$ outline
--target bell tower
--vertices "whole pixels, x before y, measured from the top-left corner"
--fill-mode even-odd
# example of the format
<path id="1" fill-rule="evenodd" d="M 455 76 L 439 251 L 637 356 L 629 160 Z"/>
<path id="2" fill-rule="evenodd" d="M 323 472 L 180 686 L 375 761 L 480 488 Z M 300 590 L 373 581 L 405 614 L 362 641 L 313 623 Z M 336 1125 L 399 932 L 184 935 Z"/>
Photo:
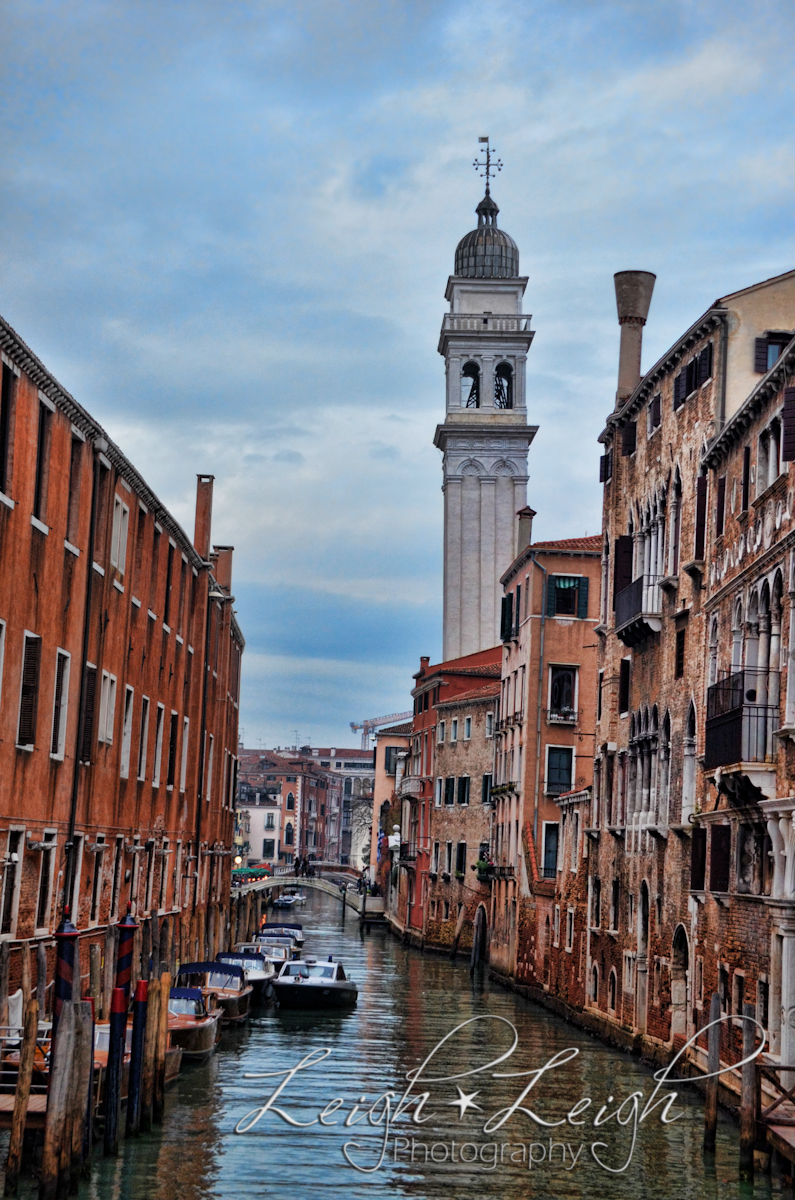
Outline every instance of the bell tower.
<path id="1" fill-rule="evenodd" d="M 449 278 L 445 295 L 451 307 L 444 317 L 438 349 L 446 364 L 446 414 L 444 423 L 437 426 L 434 443 L 443 453 L 444 530 L 444 580 L 443 653 L 445 661 L 494 646 L 500 641 L 500 578 L 520 550 L 518 512 L 526 506 L 528 449 L 538 428 L 527 424 L 525 389 L 526 356 L 533 338 L 529 315 L 522 314 L 522 300 L 528 279 L 519 275 L 519 250 L 512 238 L 497 226 L 498 207 L 490 194 L 489 180 L 502 166 L 492 158 L 488 139 L 484 137 L 486 161 L 475 163 L 486 179 L 485 196 L 477 207 L 478 227 L 465 236 L 456 249 L 454 274 Z"/>

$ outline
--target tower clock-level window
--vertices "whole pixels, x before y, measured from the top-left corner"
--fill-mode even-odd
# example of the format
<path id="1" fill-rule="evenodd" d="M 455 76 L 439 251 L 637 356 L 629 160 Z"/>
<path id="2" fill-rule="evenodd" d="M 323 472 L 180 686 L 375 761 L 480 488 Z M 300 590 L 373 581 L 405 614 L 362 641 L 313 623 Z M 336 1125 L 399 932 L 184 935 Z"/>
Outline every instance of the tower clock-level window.
<path id="1" fill-rule="evenodd" d="M 480 407 L 480 369 L 476 362 L 469 361 L 463 366 L 461 381 L 461 407 L 476 409 Z"/>
<path id="2" fill-rule="evenodd" d="M 513 372 L 511 366 L 505 363 L 500 363 L 497 367 L 495 373 L 495 382 L 494 403 L 496 409 L 513 409 Z"/>

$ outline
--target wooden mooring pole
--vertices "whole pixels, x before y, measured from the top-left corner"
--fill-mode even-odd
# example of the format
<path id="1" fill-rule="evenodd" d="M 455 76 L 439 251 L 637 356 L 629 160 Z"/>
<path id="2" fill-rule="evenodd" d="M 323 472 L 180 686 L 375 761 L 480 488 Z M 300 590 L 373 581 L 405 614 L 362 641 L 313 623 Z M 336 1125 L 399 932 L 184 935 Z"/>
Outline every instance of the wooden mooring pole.
<path id="1" fill-rule="evenodd" d="M 75 1014 L 72 1002 L 65 1002 L 62 1007 L 52 1055 L 49 1092 L 39 1190 L 39 1200 L 55 1200 L 58 1189 L 61 1156 L 67 1122 L 68 1100 L 71 1088 L 71 1078 L 73 1063 Z"/>
<path id="2" fill-rule="evenodd" d="M 719 1022 L 721 1015 L 720 997 L 714 992 L 710 1006 L 710 1027 L 708 1031 L 708 1073 L 710 1077 L 706 1082 L 706 1090 L 704 1112 L 704 1134 L 703 1147 L 705 1151 L 714 1153 L 716 1144 L 718 1081 L 718 1072 L 720 1068 L 720 1040 L 721 1026 Z"/>
<path id="3" fill-rule="evenodd" d="M 752 1059 L 743 1063 L 741 1078 L 740 1133 L 740 1169 L 739 1176 L 741 1181 L 752 1182 L 754 1177 L 754 1147 L 756 1135 L 756 1091 L 755 1082 L 756 1072 L 755 1061 Z M 756 1029 L 755 1021 L 756 1007 L 746 1002 L 743 1006 L 743 1059 L 747 1060 L 753 1055 Z"/>
<path id="4" fill-rule="evenodd" d="M 160 1002 L 160 980 L 153 976 L 148 983 L 148 989 L 144 1051 L 139 1128 L 143 1132 L 150 1132 L 152 1123 L 152 1109 L 156 1050 L 159 1024 Z"/>
<path id="5" fill-rule="evenodd" d="M 11 1126 L 9 1149 L 6 1168 L 4 1196 L 12 1196 L 17 1194 L 25 1126 L 30 1093 L 38 1029 L 38 1001 L 33 998 L 28 1001 L 25 1017 L 23 1040 Z"/>
<path id="6" fill-rule="evenodd" d="M 148 983 L 142 980 L 137 985 L 134 996 L 131 1056 L 129 1074 L 126 1120 L 126 1136 L 139 1134 L 142 1077 L 147 1011 Z"/>

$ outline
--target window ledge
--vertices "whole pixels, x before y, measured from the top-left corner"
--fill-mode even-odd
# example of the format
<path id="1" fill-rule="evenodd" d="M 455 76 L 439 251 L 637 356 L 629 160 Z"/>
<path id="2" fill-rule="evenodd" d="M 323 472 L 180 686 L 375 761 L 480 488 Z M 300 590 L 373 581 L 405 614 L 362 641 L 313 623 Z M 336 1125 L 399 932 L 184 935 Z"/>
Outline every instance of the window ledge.
<path id="1" fill-rule="evenodd" d="M 170 634 L 171 630 L 170 626 L 163 622 L 162 627 L 164 631 L 168 634 Z"/>
<path id="2" fill-rule="evenodd" d="M 131 602 L 135 607 L 140 608 L 141 606 L 141 601 L 135 596 L 131 594 Z"/>
<path id="3" fill-rule="evenodd" d="M 158 619 L 155 613 L 150 609 L 148 609 L 148 615 L 150 619 L 154 620 Z"/>
<path id="4" fill-rule="evenodd" d="M 76 557 L 80 557 L 80 550 L 66 539 L 65 538 L 64 543 L 65 550 L 66 549 Z"/>
<path id="5" fill-rule="evenodd" d="M 123 595 L 125 590 L 123 585 L 117 580 L 113 580 L 113 587 L 119 592 Z"/>
<path id="6" fill-rule="evenodd" d="M 23 745 L 21 744 L 15 744 L 15 748 L 29 753 L 33 751 L 35 747 L 34 745 L 28 744 Z"/>
<path id="7" fill-rule="evenodd" d="M 93 570 L 97 572 L 100 576 L 104 577 L 106 571 L 98 563 L 94 562 L 92 564 Z"/>
<path id="8" fill-rule="evenodd" d="M 50 753 L 50 757 L 51 761 L 56 762 L 64 762 L 64 754 L 56 754 Z"/>
<path id="9" fill-rule="evenodd" d="M 30 522 L 32 526 L 46 536 L 49 534 L 49 526 L 31 514 Z"/>
<path id="10" fill-rule="evenodd" d="M 0 491 L 0 502 L 12 510 L 15 508 L 15 501 Z"/>
<path id="11" fill-rule="evenodd" d="M 176 636 L 176 640 L 180 645 L 184 644 L 184 639 L 178 634 L 174 636 Z"/>
<path id="12" fill-rule="evenodd" d="M 188 652 L 192 655 L 194 652 L 192 645 L 188 644 L 187 648 Z"/>

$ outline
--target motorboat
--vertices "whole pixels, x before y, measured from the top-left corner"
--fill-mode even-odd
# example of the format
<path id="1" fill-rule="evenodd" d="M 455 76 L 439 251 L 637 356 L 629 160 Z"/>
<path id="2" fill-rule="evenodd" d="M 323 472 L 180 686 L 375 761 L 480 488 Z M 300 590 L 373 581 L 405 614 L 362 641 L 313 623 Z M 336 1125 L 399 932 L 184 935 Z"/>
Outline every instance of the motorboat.
<path id="1" fill-rule="evenodd" d="M 328 961 L 320 962 L 314 958 L 307 958 L 301 961 L 285 963 L 273 985 L 277 1000 L 282 1008 L 338 1008 L 355 1006 L 358 998 L 358 989 L 355 983 L 346 976 L 343 965 L 330 956 Z"/>
<path id="2" fill-rule="evenodd" d="M 272 905 L 272 909 L 288 909 L 293 907 L 298 902 L 296 897 L 292 894 L 284 893 L 273 900 Z"/>
<path id="3" fill-rule="evenodd" d="M 177 976 L 188 981 L 185 986 L 197 988 L 201 991 L 208 1008 L 221 1007 L 221 1025 L 240 1023 L 247 1019 L 254 989 L 247 980 L 244 968 L 239 965 L 205 961 L 181 964 Z"/>
<path id="4" fill-rule="evenodd" d="M 237 964 L 245 970 L 247 980 L 254 989 L 254 999 L 260 1002 L 273 996 L 273 992 L 270 985 L 277 972 L 273 962 L 265 958 L 261 951 L 251 952 L 236 951 L 218 953 L 216 957 L 217 961 L 224 964 Z"/>
<path id="5" fill-rule="evenodd" d="M 288 957 L 293 959 L 300 958 L 301 954 L 300 948 L 291 937 L 281 936 L 266 937 L 260 938 L 258 943 L 261 948 L 276 946 L 280 946 L 287 947 L 289 951 Z M 262 948 L 259 952 L 263 953 Z"/>
<path id="6" fill-rule="evenodd" d="M 299 923 L 295 923 L 277 922 L 268 923 L 261 926 L 259 931 L 256 937 L 269 937 L 273 936 L 277 937 L 288 936 L 299 946 L 303 946 L 304 942 L 303 926 Z"/>
<path id="7" fill-rule="evenodd" d="M 299 887 L 287 887 L 282 894 L 282 899 L 291 899 L 294 905 L 306 905 L 306 894 Z"/>
<path id="8" fill-rule="evenodd" d="M 181 1047 L 184 1058 L 203 1062 L 209 1058 L 220 1038 L 222 1011 L 220 1006 L 207 1006 L 200 988 L 175 987 L 170 989 L 168 1025 L 171 1045 Z"/>
<path id="9" fill-rule="evenodd" d="M 242 943 L 235 946 L 236 952 L 253 952 L 262 956 L 268 962 L 272 964 L 276 973 L 280 970 L 283 964 L 290 961 L 299 955 L 292 942 L 285 940 L 279 942 L 273 941 L 259 941 L 255 943 Z"/>
<path id="10" fill-rule="evenodd" d="M 104 1080 L 108 1062 L 110 1039 L 110 1024 L 106 1021 L 99 1021 L 94 1024 L 94 1067 L 100 1069 Z M 181 1048 L 170 1041 L 166 1050 L 165 1073 L 164 1081 L 166 1085 L 174 1082 L 179 1076 L 183 1053 Z M 128 1016 L 125 1038 L 125 1045 L 122 1063 L 121 1094 L 122 1099 L 126 1099 L 132 1046 L 132 1018 Z"/>

